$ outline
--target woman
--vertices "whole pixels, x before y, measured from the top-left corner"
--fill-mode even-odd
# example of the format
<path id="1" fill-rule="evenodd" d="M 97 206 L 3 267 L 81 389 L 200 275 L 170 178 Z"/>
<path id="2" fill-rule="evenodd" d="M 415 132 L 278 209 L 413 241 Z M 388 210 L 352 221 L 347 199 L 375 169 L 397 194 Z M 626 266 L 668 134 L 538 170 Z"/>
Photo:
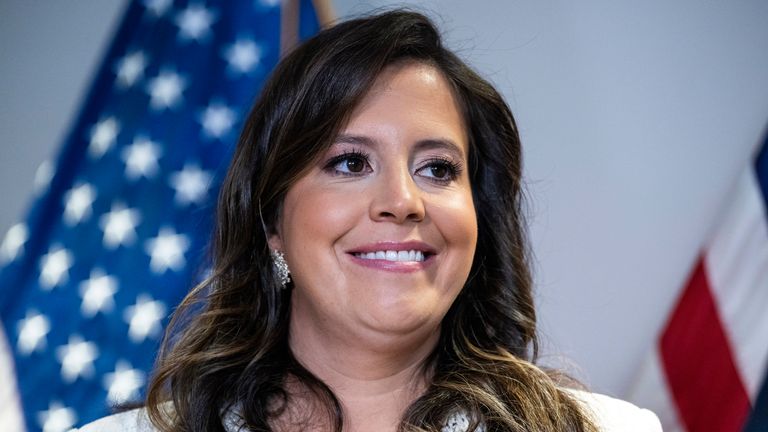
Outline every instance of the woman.
<path id="1" fill-rule="evenodd" d="M 537 349 L 535 319 L 521 213 L 521 149 L 513 116 L 497 91 L 443 46 L 431 21 L 417 13 L 396 11 L 341 23 L 301 45 L 280 63 L 248 117 L 219 199 L 212 277 L 191 292 L 174 316 L 144 408 L 103 419 L 81 430 L 236 431 L 321 431 L 540 431 L 661 430 L 654 414 L 620 401 L 563 387 L 563 379 L 534 365 Z"/>

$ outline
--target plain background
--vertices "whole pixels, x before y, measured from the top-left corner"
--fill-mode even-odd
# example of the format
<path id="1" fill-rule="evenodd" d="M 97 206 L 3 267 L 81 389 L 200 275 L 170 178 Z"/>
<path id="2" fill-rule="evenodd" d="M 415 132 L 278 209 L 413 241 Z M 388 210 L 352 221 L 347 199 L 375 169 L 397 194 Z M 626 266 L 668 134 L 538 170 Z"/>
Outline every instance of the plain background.
<path id="1" fill-rule="evenodd" d="M 502 91 L 516 116 L 523 139 L 531 237 L 545 363 L 564 366 L 596 391 L 625 396 L 640 364 L 644 361 L 697 256 L 724 207 L 739 172 L 746 169 L 768 123 L 768 3 L 759 0 L 743 1 L 688 0 L 635 2 L 546 0 L 528 1 L 503 0 L 471 2 L 460 0 L 398 2 L 336 0 L 335 8 L 340 18 L 388 5 L 411 5 L 433 16 L 446 35 L 448 43 Z M 124 0 L 31 1 L 1 0 L 0 11 L 0 234 L 22 218 L 30 201 L 35 170 L 42 161 L 54 158 L 126 4 Z"/>

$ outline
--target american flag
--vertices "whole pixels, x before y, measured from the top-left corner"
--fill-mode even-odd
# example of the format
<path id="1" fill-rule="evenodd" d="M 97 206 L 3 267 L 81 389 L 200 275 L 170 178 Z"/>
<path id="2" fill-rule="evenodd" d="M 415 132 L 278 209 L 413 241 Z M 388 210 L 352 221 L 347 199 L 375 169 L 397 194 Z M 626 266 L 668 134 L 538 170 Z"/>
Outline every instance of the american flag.
<path id="1" fill-rule="evenodd" d="M 203 1 L 199 0 L 149 0 L 130 2 L 92 86 L 55 163 L 40 168 L 38 194 L 25 221 L 12 226 L 0 245 L 0 383 L 0 429 L 60 432 L 108 414 L 112 406 L 142 399 L 168 314 L 204 272 L 216 194 L 238 135 L 241 121 L 279 57 L 281 24 L 280 0 Z M 302 1 L 299 8 L 299 38 L 307 37 L 318 30 L 318 21 L 311 0 Z"/>
<path id="2" fill-rule="evenodd" d="M 655 411 L 661 419 L 665 431 L 712 432 L 768 432 L 768 292 L 768 136 L 752 162 L 741 175 L 723 217 L 696 263 L 687 283 L 631 393 L 632 400 Z"/>

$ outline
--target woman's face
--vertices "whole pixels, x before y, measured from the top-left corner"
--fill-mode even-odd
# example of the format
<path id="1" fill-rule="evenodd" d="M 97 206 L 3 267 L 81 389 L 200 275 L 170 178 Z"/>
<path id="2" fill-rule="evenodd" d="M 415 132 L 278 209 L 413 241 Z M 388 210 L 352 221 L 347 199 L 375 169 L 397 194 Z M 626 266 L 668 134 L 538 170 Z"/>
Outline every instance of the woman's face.
<path id="1" fill-rule="evenodd" d="M 292 295 L 292 327 L 350 338 L 408 334 L 418 332 L 433 335 L 468 277 L 477 241 L 477 224 L 468 174 L 468 141 L 465 123 L 447 82 L 437 69 L 417 62 L 387 67 L 352 115 L 350 120 L 317 164 L 288 190 L 275 236 L 270 237 L 270 247 L 283 251 L 292 273 L 294 288 Z"/>

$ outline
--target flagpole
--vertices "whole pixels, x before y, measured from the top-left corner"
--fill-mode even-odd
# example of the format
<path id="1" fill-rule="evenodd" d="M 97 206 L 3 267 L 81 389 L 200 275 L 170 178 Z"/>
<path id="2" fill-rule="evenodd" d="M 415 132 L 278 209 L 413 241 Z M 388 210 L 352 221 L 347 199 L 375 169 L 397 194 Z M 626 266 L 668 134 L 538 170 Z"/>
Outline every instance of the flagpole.
<path id="1" fill-rule="evenodd" d="M 280 53 L 282 59 L 290 50 L 298 44 L 299 40 L 299 32 L 300 0 L 283 0 L 281 5 Z M 321 28 L 328 28 L 336 19 L 331 0 L 312 0 L 313 5 Z"/>
<path id="2" fill-rule="evenodd" d="M 281 8 L 280 43 L 280 55 L 282 59 L 291 49 L 297 45 L 299 38 L 299 0 L 283 0 L 281 3 Z"/>
<path id="3" fill-rule="evenodd" d="M 312 0 L 321 28 L 326 28 L 330 26 L 337 18 L 334 12 L 331 0 Z"/>

